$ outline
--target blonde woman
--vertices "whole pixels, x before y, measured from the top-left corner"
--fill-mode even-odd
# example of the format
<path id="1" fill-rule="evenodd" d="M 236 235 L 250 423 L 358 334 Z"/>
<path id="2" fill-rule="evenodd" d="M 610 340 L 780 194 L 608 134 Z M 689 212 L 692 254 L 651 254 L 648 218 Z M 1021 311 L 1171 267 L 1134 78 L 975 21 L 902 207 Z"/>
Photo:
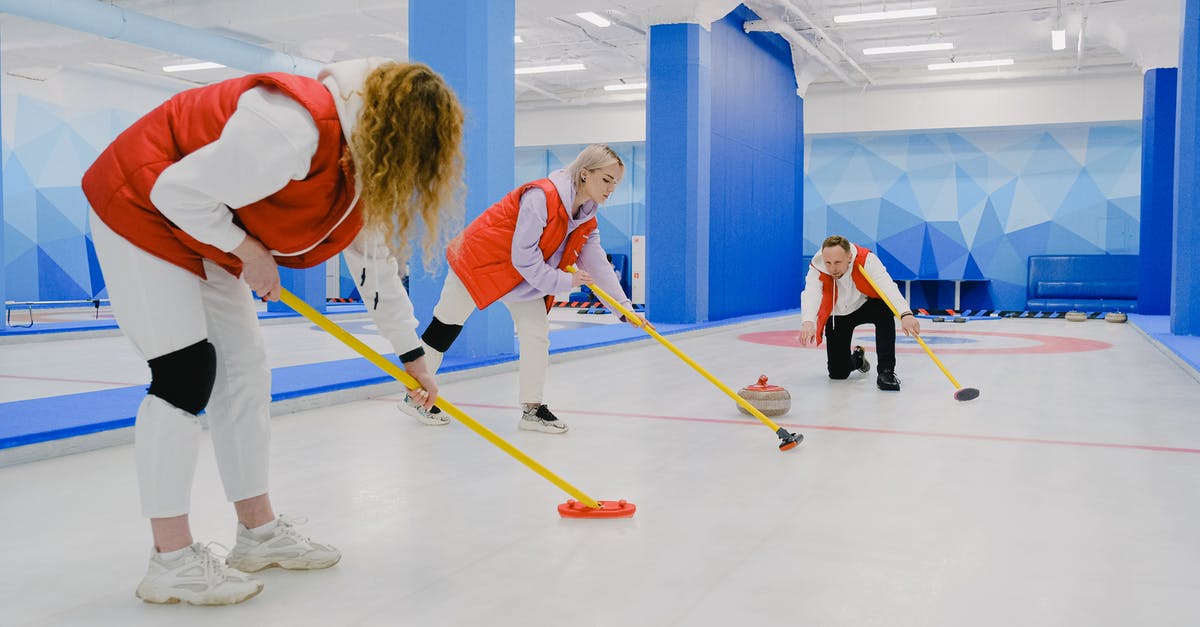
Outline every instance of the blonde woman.
<path id="1" fill-rule="evenodd" d="M 83 189 L 92 206 L 91 225 L 96 251 L 119 325 L 151 367 L 151 383 L 135 419 L 135 454 L 142 511 L 149 518 L 155 548 L 136 595 L 147 602 L 219 605 L 242 602 L 260 592 L 263 584 L 243 573 L 274 566 L 290 569 L 325 569 L 340 560 L 340 551 L 299 534 L 296 519 L 276 515 L 268 494 L 270 374 L 251 290 L 266 301 L 280 298 L 279 266 L 310 268 L 343 251 L 375 321 L 421 388 L 413 392 L 417 403 L 431 406 L 438 389 L 416 333 L 417 321 L 396 269 L 409 256 L 404 244 L 416 224 L 423 224 L 423 247 L 436 251 L 460 219 L 462 110 L 453 91 L 427 66 L 370 59 L 331 64 L 316 79 L 280 73 L 250 75 L 179 93 L 121 133 L 83 176 Z M 207 546 L 193 541 L 189 525 L 190 493 L 201 429 L 197 414 L 205 410 L 222 483 L 238 519 L 235 545 L 223 563 Z"/>
<path id="2" fill-rule="evenodd" d="M 482 213 L 447 247 L 449 270 L 431 322 L 422 335 L 430 369 L 435 371 L 472 312 L 500 301 L 510 310 L 519 342 L 519 401 L 522 406 L 520 429 L 549 433 L 565 433 L 569 427 L 543 403 L 543 392 L 549 360 L 548 315 L 555 295 L 591 282 L 632 308 L 600 243 L 596 214 L 623 177 L 625 164 L 607 145 L 595 144 L 587 146 L 568 167 L 551 173 L 549 177 L 524 184 Z M 449 424 L 448 418 L 435 407 L 431 409 L 411 394 L 400 407 L 427 425 Z M 626 321 L 635 326 L 646 324 L 642 318 Z M 576 274 L 565 270 L 572 264 L 579 265 Z"/>

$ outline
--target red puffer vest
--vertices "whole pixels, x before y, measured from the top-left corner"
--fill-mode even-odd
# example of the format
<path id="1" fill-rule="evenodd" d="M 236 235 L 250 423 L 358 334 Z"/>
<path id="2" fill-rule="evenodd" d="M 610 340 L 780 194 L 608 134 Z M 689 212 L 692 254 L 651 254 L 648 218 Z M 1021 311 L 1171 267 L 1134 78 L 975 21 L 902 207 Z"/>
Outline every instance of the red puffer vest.
<path id="1" fill-rule="evenodd" d="M 822 271 L 820 277 L 822 284 L 822 300 L 818 311 L 816 328 L 818 346 L 823 338 L 825 324 L 831 314 L 835 300 L 835 281 L 832 276 Z M 859 267 L 864 265 L 870 250 L 862 247 L 857 247 L 857 253 L 850 271 L 852 279 L 857 289 L 865 295 L 871 298 L 879 298 L 877 291 L 872 287 L 867 279 L 860 272 Z"/>
<path id="2" fill-rule="evenodd" d="M 195 240 L 163 215 L 150 201 L 150 192 L 163 170 L 219 138 L 242 93 L 256 86 L 269 86 L 282 91 L 302 104 L 314 117 L 320 138 L 306 179 L 291 182 L 273 194 L 234 211 L 234 222 L 277 254 L 278 264 L 299 269 L 317 265 L 347 247 L 364 224 L 358 206 L 352 207 L 355 189 L 353 177 L 343 157 L 347 149 L 332 94 L 318 80 L 282 73 L 248 75 L 181 92 L 134 123 L 111 143 L 84 174 L 82 188 L 97 215 L 111 228 L 136 246 L 204 278 L 202 259 L 209 258 L 237 277 L 241 272 L 241 262 L 236 256 Z"/>
<path id="3" fill-rule="evenodd" d="M 511 261 L 511 250 L 522 193 L 534 187 L 544 190 L 547 204 L 547 224 L 539 241 L 544 260 L 548 260 L 566 238 L 567 243 L 558 268 L 564 269 L 576 261 L 586 239 L 598 224 L 594 217 L 581 225 L 568 235 L 569 217 L 555 186 L 549 179 L 540 179 L 523 185 L 510 193 L 479 216 L 447 246 L 447 258 L 452 269 L 461 280 L 478 308 L 482 310 L 512 290 L 524 280 Z M 548 311 L 553 305 L 554 295 L 547 295 L 546 302 Z"/>

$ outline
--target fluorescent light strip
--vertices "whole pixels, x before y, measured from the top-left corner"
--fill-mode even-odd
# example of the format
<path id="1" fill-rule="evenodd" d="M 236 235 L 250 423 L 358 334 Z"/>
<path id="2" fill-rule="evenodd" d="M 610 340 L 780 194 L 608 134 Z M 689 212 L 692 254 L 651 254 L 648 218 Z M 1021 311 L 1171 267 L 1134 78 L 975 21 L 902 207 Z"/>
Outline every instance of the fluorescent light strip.
<path id="1" fill-rule="evenodd" d="M 595 25 L 598 27 L 607 27 L 611 25 L 611 21 L 591 11 L 575 13 L 578 17 Z"/>
<path id="2" fill-rule="evenodd" d="M 936 7 L 928 7 L 930 8 L 896 10 L 888 11 L 838 15 L 833 18 L 835 23 L 847 23 L 871 21 L 934 16 L 937 11 Z"/>
<path id="3" fill-rule="evenodd" d="M 181 64 L 175 65 L 163 66 L 162 70 L 166 72 L 178 72 L 199 70 L 223 68 L 227 66 L 212 62 L 196 62 L 198 63 Z"/>
<path id="4" fill-rule="evenodd" d="M 616 93 L 608 97 L 608 102 L 617 101 L 639 101 L 646 100 L 648 94 L 644 93 Z"/>
<path id="5" fill-rule="evenodd" d="M 1066 49 L 1066 33 L 1065 29 L 1054 29 L 1052 32 L 1052 50 L 1058 51 Z"/>
<path id="6" fill-rule="evenodd" d="M 991 67 L 1006 66 L 1013 65 L 1014 60 L 1010 58 L 1005 59 L 998 59 L 979 61 L 942 63 L 928 64 L 928 70 L 952 70 Z"/>
<path id="7" fill-rule="evenodd" d="M 881 47 L 867 48 L 863 49 L 863 55 L 875 55 L 899 53 L 950 50 L 954 48 L 954 43 L 945 42 L 943 43 L 937 43 Z"/>
<path id="8" fill-rule="evenodd" d="M 515 68 L 515 74 L 519 75 L 548 73 L 585 70 L 586 66 L 581 63 L 570 63 L 566 64 L 547 66 L 535 66 L 519 68 Z"/>
<path id="9" fill-rule="evenodd" d="M 606 91 L 627 91 L 645 89 L 647 88 L 647 83 L 643 82 L 638 83 L 623 83 L 606 85 L 602 88 Z"/>

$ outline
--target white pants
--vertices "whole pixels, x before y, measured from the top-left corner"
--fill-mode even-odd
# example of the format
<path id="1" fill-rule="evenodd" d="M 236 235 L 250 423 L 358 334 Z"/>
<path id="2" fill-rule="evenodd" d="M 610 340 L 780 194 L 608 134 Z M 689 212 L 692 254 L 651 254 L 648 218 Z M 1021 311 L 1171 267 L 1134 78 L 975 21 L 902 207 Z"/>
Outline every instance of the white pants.
<path id="1" fill-rule="evenodd" d="M 144 360 L 154 359 L 207 339 L 214 345 L 217 357 L 216 378 L 206 412 L 216 459 L 227 498 L 234 502 L 268 492 L 270 373 L 253 297 L 247 285 L 215 264 L 205 261 L 206 280 L 145 252 L 111 230 L 93 213 L 90 220 L 93 240 L 117 323 Z M 191 488 L 202 428 L 197 417 L 149 394 L 138 409 L 135 426 L 135 455 L 143 515 L 154 519 L 177 516 L 189 513 Z"/>
<path id="2" fill-rule="evenodd" d="M 544 299 L 502 303 L 510 310 L 519 344 L 519 402 L 523 404 L 542 404 L 549 360 L 549 323 Z M 449 270 L 440 296 L 433 313 L 434 317 L 446 324 L 463 325 L 467 319 L 476 309 L 474 302 L 460 279 L 453 271 Z M 443 354 L 425 346 L 429 368 L 435 373 L 442 360 Z"/>

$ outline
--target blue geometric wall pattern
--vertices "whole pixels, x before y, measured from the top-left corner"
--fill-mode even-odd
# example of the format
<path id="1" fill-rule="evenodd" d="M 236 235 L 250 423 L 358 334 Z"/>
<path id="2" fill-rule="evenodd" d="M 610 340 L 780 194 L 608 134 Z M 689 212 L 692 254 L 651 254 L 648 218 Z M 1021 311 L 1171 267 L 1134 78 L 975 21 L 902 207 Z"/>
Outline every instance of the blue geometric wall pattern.
<path id="1" fill-rule="evenodd" d="M 911 133 L 884 133 L 808 137 L 806 148 L 804 255 L 814 255 L 826 234 L 841 234 L 878 252 L 894 278 L 989 279 L 984 306 L 1001 309 L 1024 309 L 1028 258 L 1032 254 L 1068 254 L 1137 253 L 1140 212 L 1140 173 L 1141 129 L 1138 122 L 995 128 Z"/>
<path id="2" fill-rule="evenodd" d="M 79 185 L 82 174 L 108 142 L 146 110 L 172 95 L 169 91 L 149 90 L 150 98 L 141 110 L 131 103 L 130 109 L 99 106 L 87 99 L 71 100 L 65 96 L 74 89 L 85 91 L 90 87 L 87 81 L 71 86 L 61 83 L 37 86 L 48 95 L 25 93 L 21 81 L 6 79 L 4 84 L 3 129 L 3 218 L 4 256 L 2 263 L 7 299 L 19 301 L 79 300 L 105 297 L 104 284 L 89 236 L 87 202 Z M 62 103 L 53 99 L 66 98 Z"/>

